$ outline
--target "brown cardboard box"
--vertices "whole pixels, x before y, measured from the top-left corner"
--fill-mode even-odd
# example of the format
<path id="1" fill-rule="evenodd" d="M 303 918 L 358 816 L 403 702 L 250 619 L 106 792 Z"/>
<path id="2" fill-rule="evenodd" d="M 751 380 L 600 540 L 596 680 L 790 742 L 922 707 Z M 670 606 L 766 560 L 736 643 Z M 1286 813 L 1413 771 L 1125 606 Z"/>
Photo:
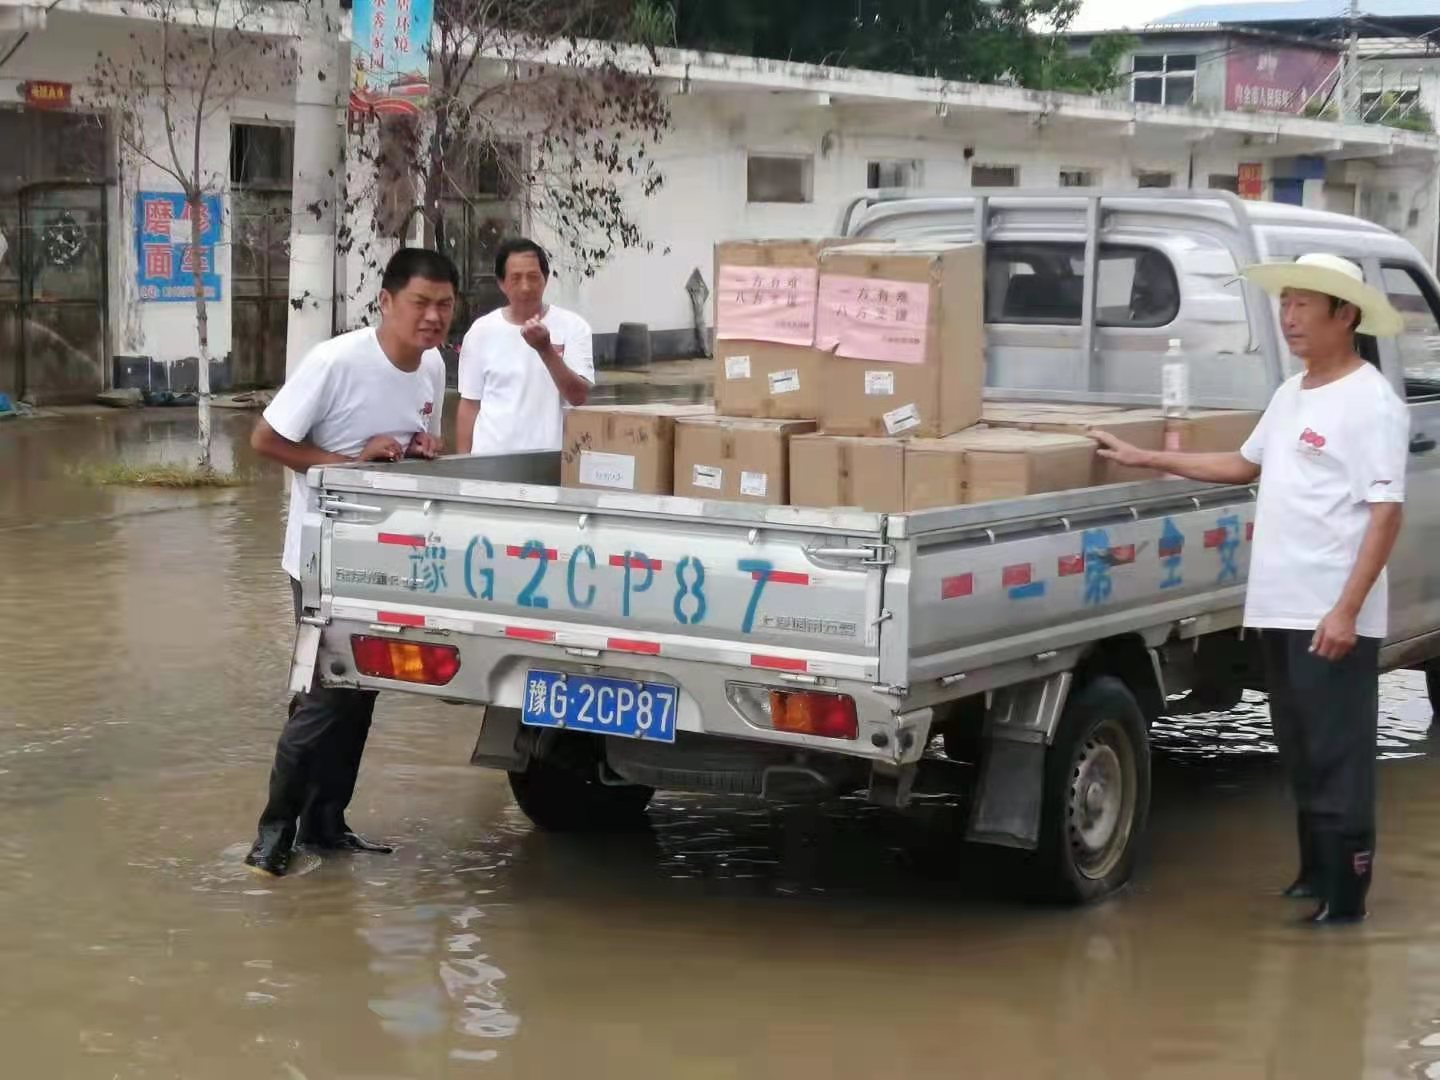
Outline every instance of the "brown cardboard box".
<path id="1" fill-rule="evenodd" d="M 982 414 L 987 421 L 992 415 L 1003 418 L 1012 417 L 1019 414 L 1028 415 L 1056 413 L 1062 413 L 1068 416 L 1108 415 L 1127 411 L 1126 406 L 1112 405 L 1068 404 L 1053 402 L 1034 402 L 1012 401 L 997 402 L 985 401 Z"/>
<path id="2" fill-rule="evenodd" d="M 1165 446 L 1169 449 L 1197 452 L 1227 452 L 1238 451 L 1254 429 L 1262 414 L 1258 412 L 1227 410 L 1194 410 L 1187 419 L 1167 421 Z"/>
<path id="3" fill-rule="evenodd" d="M 615 490 L 656 495 L 672 495 L 675 423 L 677 418 L 714 415 L 709 405 L 650 404 L 634 406 L 604 406 L 575 408 L 566 411 L 562 447 L 562 487 Z"/>
<path id="4" fill-rule="evenodd" d="M 978 434 L 973 430 L 948 439 L 916 439 L 907 441 L 905 460 L 905 509 L 911 511 L 961 505 L 967 501 L 967 457 L 963 436 Z"/>
<path id="5" fill-rule="evenodd" d="M 984 278 L 982 246 L 932 243 L 864 243 L 822 251 L 816 345 L 829 354 L 824 362 L 824 396 L 819 413 L 824 433 L 871 436 L 941 437 L 979 422 L 984 376 L 982 297 Z M 894 359 L 898 353 L 917 362 Z"/>
<path id="6" fill-rule="evenodd" d="M 1020 414 L 1007 418 L 987 417 L 987 423 L 996 428 L 1016 428 L 1025 430 L 1084 436 L 1095 430 L 1105 430 L 1142 449 L 1159 450 L 1164 447 L 1166 427 L 1164 419 L 1148 414 L 1127 413 L 1118 409 L 1109 413 L 1056 411 Z M 1096 454 L 1091 483 L 1101 485 L 1155 479 L 1157 474 L 1152 470 L 1123 467 Z"/>
<path id="7" fill-rule="evenodd" d="M 789 501 L 789 437 L 815 431 L 814 421 L 718 417 L 681 419 L 676 423 L 674 493 L 679 496 L 784 505 Z"/>
<path id="8" fill-rule="evenodd" d="M 1173 418 L 1165 421 L 1166 427 L 1165 449 L 1189 452 L 1237 452 L 1259 421 L 1261 412 L 1236 410 L 1196 409 L 1185 419 Z M 1128 415 L 1165 419 L 1161 409 L 1133 410 Z"/>
<path id="9" fill-rule="evenodd" d="M 875 513 L 898 512 L 904 510 L 906 442 L 902 440 L 818 435 L 797 435 L 790 440 L 790 504 L 796 506 L 831 507 L 856 507 Z"/>
<path id="10" fill-rule="evenodd" d="M 815 284 L 822 247 L 848 243 L 843 240 L 757 240 L 721 242 L 715 246 L 715 395 L 717 412 L 722 415 L 771 418 L 812 419 L 818 416 L 822 395 L 822 355 L 813 348 L 816 295 Z M 726 268 L 755 268 L 754 280 L 735 283 L 743 299 L 759 293 L 768 298 L 783 296 L 787 304 L 794 301 L 794 319 L 785 317 L 786 330 L 806 339 L 804 344 L 723 336 L 730 330 L 722 295 Z M 787 271 L 800 270 L 807 280 L 798 282 Z"/>
<path id="11" fill-rule="evenodd" d="M 1088 437 L 1055 433 L 991 428 L 960 433 L 944 441 L 965 451 L 965 502 L 979 503 L 1039 493 L 1083 488 L 1091 485 L 1096 444 Z"/>

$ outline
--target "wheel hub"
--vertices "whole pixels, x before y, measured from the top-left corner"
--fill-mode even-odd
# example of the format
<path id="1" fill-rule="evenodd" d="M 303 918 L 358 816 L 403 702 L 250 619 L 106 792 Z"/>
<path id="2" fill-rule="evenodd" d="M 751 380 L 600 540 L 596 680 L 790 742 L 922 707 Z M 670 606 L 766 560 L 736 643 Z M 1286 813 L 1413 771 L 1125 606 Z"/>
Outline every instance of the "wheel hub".
<path id="1" fill-rule="evenodd" d="M 1135 785 L 1134 764 L 1124 735 L 1113 721 L 1107 721 L 1096 728 L 1081 746 L 1072 770 L 1068 811 L 1069 833 L 1077 867 L 1086 877 L 1099 878 L 1108 873 L 1122 855 L 1127 844 L 1134 812 Z"/>

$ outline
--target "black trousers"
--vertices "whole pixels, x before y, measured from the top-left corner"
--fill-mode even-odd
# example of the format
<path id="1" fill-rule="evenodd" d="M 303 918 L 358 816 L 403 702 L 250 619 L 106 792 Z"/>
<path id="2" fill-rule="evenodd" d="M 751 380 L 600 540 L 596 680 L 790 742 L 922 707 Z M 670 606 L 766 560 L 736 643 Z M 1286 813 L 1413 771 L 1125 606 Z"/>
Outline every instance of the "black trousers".
<path id="1" fill-rule="evenodd" d="M 1375 826 L 1379 639 L 1361 637 L 1349 654 L 1338 661 L 1328 661 L 1309 652 L 1312 631 L 1264 630 L 1262 636 L 1274 734 L 1300 813 L 1309 816 L 1317 829 L 1373 837 Z"/>
<path id="2" fill-rule="evenodd" d="M 290 702 L 288 718 L 277 743 L 270 779 L 268 801 L 259 821 L 260 830 L 276 826 L 299 830 L 302 839 L 332 837 L 345 829 L 345 811 L 353 794 L 373 714 L 377 692 L 323 687 L 317 684 L 310 691 L 295 695 Z M 291 578 L 292 594 L 297 625 L 301 611 L 301 585 Z"/>

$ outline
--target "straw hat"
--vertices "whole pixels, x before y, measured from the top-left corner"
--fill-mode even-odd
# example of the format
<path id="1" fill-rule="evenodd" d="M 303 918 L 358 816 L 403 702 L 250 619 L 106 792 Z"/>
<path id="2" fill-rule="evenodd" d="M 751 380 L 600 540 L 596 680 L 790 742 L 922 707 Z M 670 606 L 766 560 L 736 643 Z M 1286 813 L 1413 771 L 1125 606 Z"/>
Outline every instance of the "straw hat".
<path id="1" fill-rule="evenodd" d="M 1279 296 L 1284 289 L 1291 288 L 1315 292 L 1340 299 L 1357 307 L 1363 314 L 1356 333 L 1378 336 L 1394 336 L 1404 329 L 1403 317 L 1380 291 L 1365 283 L 1361 268 L 1349 259 L 1326 253 L 1304 254 L 1293 262 L 1254 264 L 1244 269 L 1244 276 L 1273 296 Z"/>

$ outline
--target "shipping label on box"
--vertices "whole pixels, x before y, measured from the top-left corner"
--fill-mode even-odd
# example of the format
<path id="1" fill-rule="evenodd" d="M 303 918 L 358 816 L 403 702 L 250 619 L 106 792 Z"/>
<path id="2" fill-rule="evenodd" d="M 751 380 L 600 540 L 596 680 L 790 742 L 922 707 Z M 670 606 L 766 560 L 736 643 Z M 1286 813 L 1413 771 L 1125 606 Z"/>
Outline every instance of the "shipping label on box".
<path id="1" fill-rule="evenodd" d="M 705 405 L 656 404 L 640 406 L 592 406 L 566 410 L 562 443 L 562 485 L 566 487 L 626 491 L 643 494 L 670 495 L 673 490 L 674 431 L 677 418 L 713 415 L 713 409 Z"/>

